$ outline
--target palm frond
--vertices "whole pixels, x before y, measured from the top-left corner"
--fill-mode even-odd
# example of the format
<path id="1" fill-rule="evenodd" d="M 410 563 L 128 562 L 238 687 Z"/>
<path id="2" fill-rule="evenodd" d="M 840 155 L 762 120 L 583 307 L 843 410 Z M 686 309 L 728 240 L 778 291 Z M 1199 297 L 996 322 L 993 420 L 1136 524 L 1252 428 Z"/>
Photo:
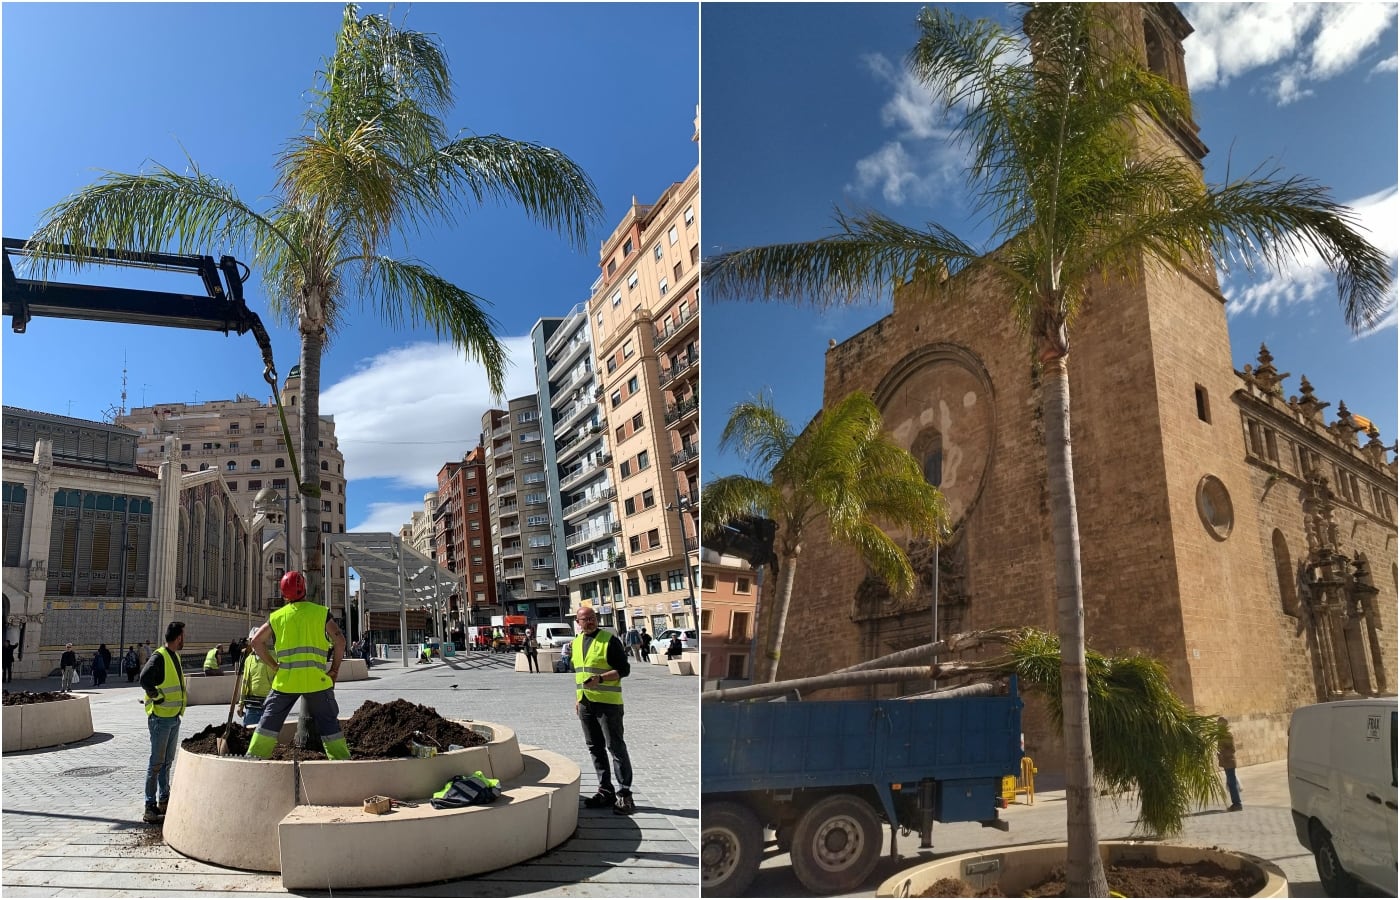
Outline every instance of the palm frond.
<path id="1" fill-rule="evenodd" d="M 774 407 L 770 396 L 762 395 L 751 400 L 735 404 L 720 435 L 720 450 L 734 449 L 756 466 L 764 477 L 768 477 L 792 447 L 795 438 L 787 421 Z"/>
<path id="2" fill-rule="evenodd" d="M 497 324 L 483 309 L 490 302 L 447 281 L 420 263 L 379 256 L 367 260 L 362 289 L 367 300 L 375 305 L 382 317 L 391 324 L 425 324 L 435 330 L 439 337 L 446 336 L 469 357 L 478 360 L 485 368 L 491 393 L 498 397 L 503 390 L 507 358 L 505 350 L 495 335 Z"/>
<path id="3" fill-rule="evenodd" d="M 191 165 L 191 172 L 185 175 L 155 163 L 149 172 L 133 174 L 106 172 L 100 179 L 45 210 L 29 242 L 37 277 L 47 279 L 57 264 L 53 255 L 66 245 L 74 249 L 72 263 L 79 266 L 93 259 L 84 249 L 113 249 L 137 253 L 164 252 L 204 255 L 244 255 L 254 247 L 263 247 L 266 252 L 294 256 L 298 248 L 269 220 L 241 201 L 232 187 Z"/>
<path id="4" fill-rule="evenodd" d="M 760 516 L 771 518 L 781 517 L 782 496 L 767 482 L 745 476 L 733 475 L 715 479 L 704 486 L 701 494 L 702 532 L 708 537 L 716 534 L 731 521 L 747 517 Z"/>

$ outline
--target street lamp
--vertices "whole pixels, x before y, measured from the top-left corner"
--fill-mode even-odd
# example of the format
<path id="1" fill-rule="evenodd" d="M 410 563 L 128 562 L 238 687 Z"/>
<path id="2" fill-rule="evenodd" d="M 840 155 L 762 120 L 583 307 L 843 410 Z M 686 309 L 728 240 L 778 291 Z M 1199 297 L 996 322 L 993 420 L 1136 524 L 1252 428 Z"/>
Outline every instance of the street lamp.
<path id="1" fill-rule="evenodd" d="M 674 509 L 677 514 L 682 541 L 683 561 L 692 625 L 696 630 L 698 636 L 699 620 L 696 604 L 694 580 L 690 562 L 688 540 L 685 527 L 686 511 L 693 507 L 688 495 L 680 493 L 680 487 L 677 479 L 676 486 L 676 503 L 667 506 L 667 510 Z"/>

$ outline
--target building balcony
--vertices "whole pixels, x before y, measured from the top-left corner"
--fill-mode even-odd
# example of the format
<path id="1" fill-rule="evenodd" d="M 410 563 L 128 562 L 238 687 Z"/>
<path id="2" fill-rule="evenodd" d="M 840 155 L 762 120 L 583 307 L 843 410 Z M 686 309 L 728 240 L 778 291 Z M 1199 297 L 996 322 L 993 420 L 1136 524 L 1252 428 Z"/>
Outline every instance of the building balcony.
<path id="1" fill-rule="evenodd" d="M 673 453 L 671 459 L 671 464 L 673 468 L 679 468 L 685 465 L 692 460 L 697 458 L 700 452 L 698 445 L 691 445 Z"/>
<path id="2" fill-rule="evenodd" d="M 620 523 L 611 523 L 607 524 L 601 524 L 577 530 L 566 535 L 565 540 L 566 548 L 571 548 L 592 541 L 611 536 L 615 532 L 611 524 L 618 524 L 620 531 Z"/>
<path id="3" fill-rule="evenodd" d="M 591 463 L 583 466 L 561 477 L 560 490 L 569 490 L 582 483 L 590 477 L 606 471 L 607 466 L 612 458 L 607 454 L 601 454 Z"/>
<path id="4" fill-rule="evenodd" d="M 662 368 L 659 372 L 658 384 L 663 388 L 677 377 L 693 367 L 699 360 L 699 351 L 689 351 L 677 359 L 674 365 L 668 368 Z"/>
<path id="5" fill-rule="evenodd" d="M 515 480 L 507 483 L 496 486 L 496 492 L 499 497 L 504 497 L 514 495 L 517 491 L 517 486 Z"/>
<path id="6" fill-rule="evenodd" d="M 616 497 L 616 489 L 612 487 L 607 487 L 597 494 L 575 502 L 564 508 L 562 512 L 564 518 L 567 519 L 575 514 L 589 510 Z"/>
<path id="7" fill-rule="evenodd" d="M 680 321 L 676 321 L 676 317 L 667 318 L 663 325 L 655 330 L 655 346 L 658 351 L 666 349 L 670 345 L 676 343 L 676 340 L 682 333 L 695 330 L 686 326 L 695 318 L 695 312 L 688 309 L 684 315 L 678 317 Z"/>
<path id="8" fill-rule="evenodd" d="M 578 402 L 566 408 L 555 421 L 554 434 L 557 442 L 561 435 L 578 423 L 581 418 L 597 411 L 598 407 L 595 402 L 590 401 L 586 402 Z"/>
<path id="9" fill-rule="evenodd" d="M 588 311 L 588 301 L 583 301 L 575 305 L 560 324 L 558 328 L 546 343 L 545 349 L 547 358 L 554 358 L 564 344 L 573 336 L 574 341 L 583 337 L 579 330 L 579 326 L 585 322 Z"/>
<path id="10" fill-rule="evenodd" d="M 547 348 L 546 353 L 548 365 L 551 370 L 566 368 L 577 359 L 580 354 L 587 352 L 590 343 L 585 333 L 580 332 L 577 337 L 567 343 L 560 351 L 558 355 L 552 357 Z"/>
<path id="11" fill-rule="evenodd" d="M 573 579 L 607 571 L 612 568 L 612 564 L 606 558 L 570 567 L 569 572 L 569 578 Z"/>
<path id="12" fill-rule="evenodd" d="M 497 441 L 510 437 L 510 426 L 508 420 L 505 424 L 498 426 L 491 431 L 491 437 L 493 441 Z"/>
<path id="13" fill-rule="evenodd" d="M 513 463 L 509 463 L 495 466 L 493 477 L 498 478 L 504 477 L 510 475 L 515 471 L 515 467 Z"/>
<path id="14" fill-rule="evenodd" d="M 699 407 L 699 400 L 698 395 L 675 404 L 667 405 L 663 419 L 667 425 L 671 425 L 689 416 L 697 411 Z"/>
<path id="15" fill-rule="evenodd" d="M 503 570 L 503 577 L 508 578 L 523 578 L 525 570 L 523 566 L 516 566 L 518 567 L 507 568 Z"/>
<path id="16" fill-rule="evenodd" d="M 502 536 L 515 535 L 520 534 L 521 529 L 518 525 L 512 526 L 502 527 L 498 533 Z"/>
<path id="17" fill-rule="evenodd" d="M 578 456 L 581 452 L 600 447 L 602 438 L 602 430 L 600 426 L 596 432 L 591 428 L 580 429 L 580 433 L 573 440 L 556 447 L 556 459 L 561 466 Z"/>

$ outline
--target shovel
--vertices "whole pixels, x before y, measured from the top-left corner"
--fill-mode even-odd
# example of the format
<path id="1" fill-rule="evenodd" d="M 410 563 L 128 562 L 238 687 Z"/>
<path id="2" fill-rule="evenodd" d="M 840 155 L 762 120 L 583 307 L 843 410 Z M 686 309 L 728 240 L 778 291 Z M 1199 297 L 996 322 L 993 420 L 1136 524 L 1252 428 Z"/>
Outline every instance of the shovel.
<path id="1" fill-rule="evenodd" d="M 234 671 L 235 681 L 223 736 L 216 738 L 216 754 L 222 757 L 230 755 L 230 743 L 228 737 L 235 709 L 241 694 L 241 673 L 248 651 L 239 657 Z"/>

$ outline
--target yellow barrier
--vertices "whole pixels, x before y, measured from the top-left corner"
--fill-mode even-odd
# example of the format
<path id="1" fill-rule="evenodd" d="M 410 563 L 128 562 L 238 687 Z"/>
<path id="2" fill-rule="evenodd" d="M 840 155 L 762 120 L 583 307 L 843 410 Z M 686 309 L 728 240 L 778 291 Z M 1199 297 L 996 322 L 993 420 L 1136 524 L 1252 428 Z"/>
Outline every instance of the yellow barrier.
<path id="1" fill-rule="evenodd" d="M 1021 759 L 1021 773 L 1018 786 L 1014 790 L 1015 795 L 1025 794 L 1027 805 L 1034 805 L 1034 776 L 1038 771 L 1030 757 L 1026 756 Z"/>

